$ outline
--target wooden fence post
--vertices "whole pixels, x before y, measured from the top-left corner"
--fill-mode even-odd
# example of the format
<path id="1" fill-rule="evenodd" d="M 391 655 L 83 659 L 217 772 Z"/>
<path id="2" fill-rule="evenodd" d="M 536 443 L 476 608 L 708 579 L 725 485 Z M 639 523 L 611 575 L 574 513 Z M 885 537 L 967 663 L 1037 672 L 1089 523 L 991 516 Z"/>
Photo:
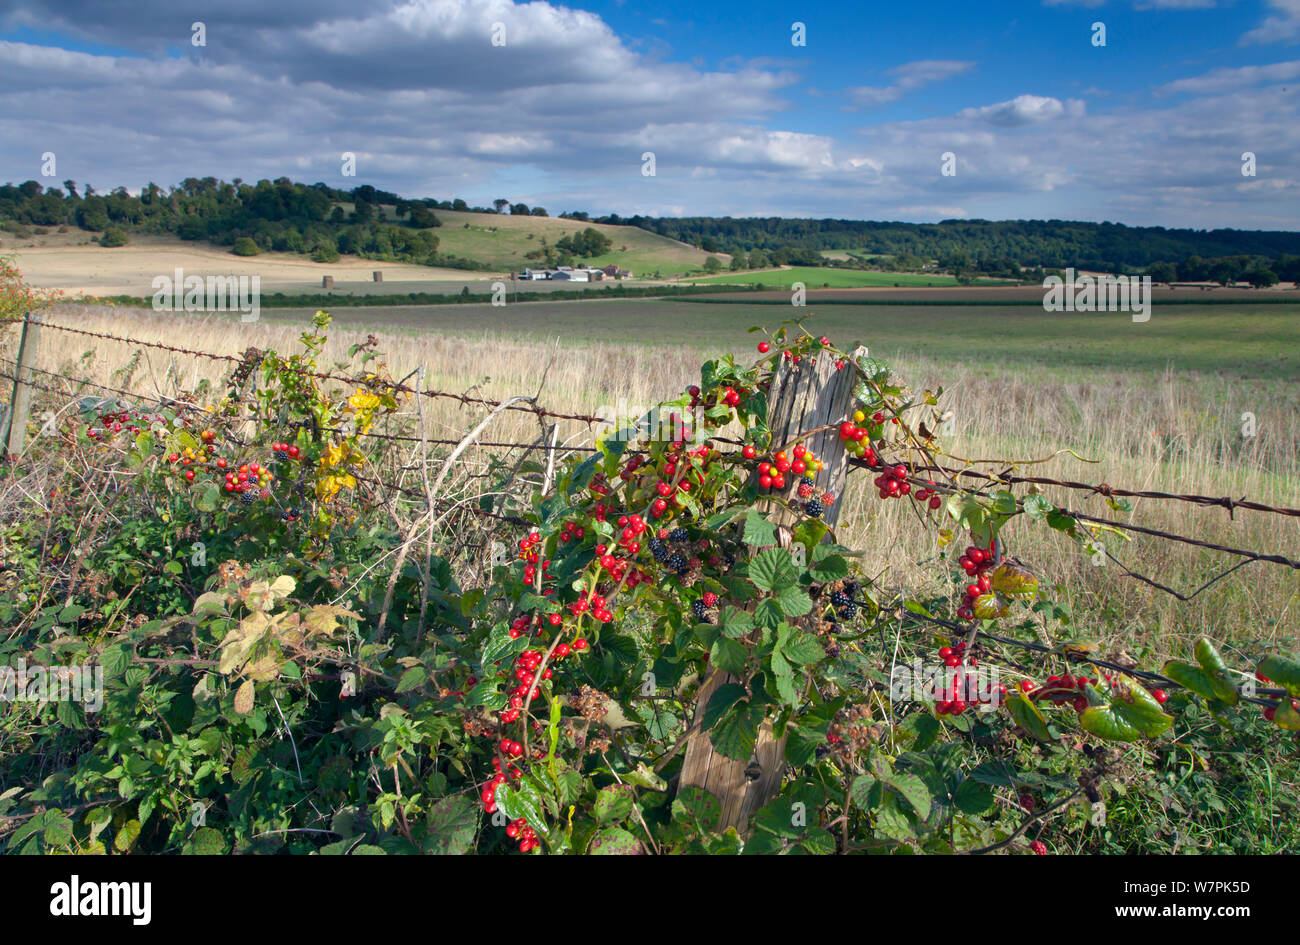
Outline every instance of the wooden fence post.
<path id="1" fill-rule="evenodd" d="M 770 392 L 768 420 L 775 451 L 800 441 L 825 464 L 813 477 L 818 495 L 831 491 L 837 500 L 823 512 L 823 520 L 833 528 L 837 522 L 848 469 L 847 454 L 838 435 L 838 425 L 851 411 L 855 372 L 849 368 L 837 371 L 833 357 L 821 356 L 814 363 L 782 364 Z M 734 827 L 744 836 L 749 818 L 779 793 L 784 768 L 785 738 L 775 739 L 769 721 L 760 727 L 753 755 L 748 761 L 735 761 L 715 752 L 707 732 L 697 732 L 688 740 L 678 790 L 690 786 L 710 791 L 721 802 L 722 812 L 718 830 Z M 780 545 L 787 548 L 792 542 L 791 528 L 799 517 L 773 502 L 762 502 L 759 509 L 777 524 Z M 730 674 L 715 670 L 705 679 L 696 698 L 695 723 L 700 720 L 711 696 L 722 684 L 739 681 Z M 835 424 L 834 428 L 803 436 L 806 432 Z M 867 355 L 866 348 L 857 348 L 854 357 Z"/>
<path id="2" fill-rule="evenodd" d="M 30 406 L 31 388 L 28 384 L 36 358 L 40 324 L 40 319 L 37 314 L 29 312 L 24 316 L 18 354 L 14 385 L 6 420 L 7 426 L 6 437 L 8 454 L 15 457 L 22 452 L 25 440 L 25 432 Z"/>

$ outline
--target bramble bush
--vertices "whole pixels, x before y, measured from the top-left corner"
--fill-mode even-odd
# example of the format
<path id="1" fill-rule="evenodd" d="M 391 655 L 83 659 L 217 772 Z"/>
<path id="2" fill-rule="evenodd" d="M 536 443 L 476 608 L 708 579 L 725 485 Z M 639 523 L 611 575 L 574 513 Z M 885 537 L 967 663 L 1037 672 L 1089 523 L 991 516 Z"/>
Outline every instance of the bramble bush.
<path id="1" fill-rule="evenodd" d="M 1009 551 L 1012 524 L 1056 529 L 1090 548 L 1099 535 L 1037 494 L 923 479 L 940 446 L 929 432 L 940 394 L 908 392 L 881 360 L 850 356 L 795 324 L 782 326 L 747 365 L 727 356 L 704 364 L 699 384 L 661 407 L 669 437 L 629 429 L 600 438 L 596 454 L 563 462 L 545 495 L 525 482 L 531 463 L 491 465 L 473 493 L 456 498 L 378 489 L 376 421 L 396 421 L 404 397 L 371 342 L 352 349 L 351 386 L 332 384 L 319 360 L 330 319 L 320 312 L 293 355 L 249 350 L 216 402 L 174 401 L 149 411 L 90 397 L 6 477 L 0 526 L 0 655 L 6 664 L 103 666 L 103 706 L 9 700 L 0 707 L 0 846 L 14 853 L 800 853 L 1096 850 L 1139 853 L 1162 847 L 1176 826 L 1183 845 L 1209 847 L 1213 821 L 1258 815 L 1251 836 L 1214 840 L 1214 849 L 1294 843 L 1294 789 L 1273 783 L 1265 805 L 1251 772 L 1285 763 L 1299 729 L 1300 662 L 1267 654 L 1245 674 L 1227 667 L 1210 640 L 1163 667 L 1164 689 L 1079 642 L 1024 653 L 999 641 L 1074 634 L 1074 619 Z M 802 442 L 775 443 L 766 418 L 776 372 L 798 372 L 827 357 L 856 375 L 853 406 L 837 427 L 843 447 L 875 470 L 879 501 L 909 501 L 936 538 L 936 576 L 954 591 L 914 600 L 873 582 L 824 518 L 842 497 L 814 486 L 823 461 Z M 686 746 L 704 737 L 721 756 L 745 763 L 768 731 L 785 753 L 780 789 L 746 825 L 721 827 L 719 799 L 680 777 Z M 908 696 L 890 669 L 924 658 L 934 698 Z M 697 711 L 697 697 L 711 673 L 729 674 Z"/>

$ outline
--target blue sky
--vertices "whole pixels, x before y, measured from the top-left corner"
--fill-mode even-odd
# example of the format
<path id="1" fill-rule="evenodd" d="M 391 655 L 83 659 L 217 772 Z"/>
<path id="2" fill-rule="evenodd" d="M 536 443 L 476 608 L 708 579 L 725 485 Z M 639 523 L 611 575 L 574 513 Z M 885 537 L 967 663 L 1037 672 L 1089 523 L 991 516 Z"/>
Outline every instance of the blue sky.
<path id="1" fill-rule="evenodd" d="M 1300 215 L 1300 0 L 1096 0 L 1073 2 L 879 4 L 750 2 L 513 3 L 508 0 L 383 0 L 360 7 L 349 0 L 239 0 L 187 9 L 171 0 L 140 0 L 130 5 L 31 0 L 0 8 L 0 181 L 38 178 L 42 153 L 57 155 L 59 177 L 91 182 L 98 188 L 175 183 L 185 176 L 289 177 L 487 203 L 498 195 L 558 210 L 661 214 L 825 216 L 930 221 L 951 217 L 1113 219 L 1134 225 L 1295 229 Z M 192 21 L 204 21 L 207 45 L 198 49 L 189 41 Z M 356 178 L 341 175 L 342 152 L 358 155 Z M 795 21 L 806 24 L 806 47 L 789 42 Z M 1256 154 L 1256 176 L 1240 174 L 1244 152 Z M 955 177 L 939 173 L 944 152 L 955 154 Z M 1106 47 L 1092 44 L 1094 22 L 1105 24 Z M 655 153 L 656 175 L 642 174 L 644 152 Z M 505 26 L 504 47 L 488 38 L 495 23 Z"/>

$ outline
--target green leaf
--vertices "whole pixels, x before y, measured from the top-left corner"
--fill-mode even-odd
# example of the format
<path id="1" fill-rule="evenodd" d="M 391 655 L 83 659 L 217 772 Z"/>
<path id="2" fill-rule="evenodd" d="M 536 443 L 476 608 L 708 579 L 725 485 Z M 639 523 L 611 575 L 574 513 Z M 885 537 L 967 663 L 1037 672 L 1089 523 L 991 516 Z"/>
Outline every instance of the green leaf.
<path id="1" fill-rule="evenodd" d="M 810 664 L 818 662 L 826 657 L 826 652 L 815 636 L 802 631 L 796 631 L 795 635 L 783 642 L 780 648 L 784 655 L 791 661 L 801 664 Z"/>
<path id="2" fill-rule="evenodd" d="M 430 808 L 426 821 L 426 830 L 422 845 L 423 852 L 432 855 L 460 855 L 471 852 L 478 823 L 478 805 L 471 799 L 462 795 L 454 795 L 439 800 Z"/>
<path id="3" fill-rule="evenodd" d="M 400 678 L 395 691 L 400 694 L 417 688 L 425 683 L 428 679 L 428 670 L 422 666 L 413 666 L 405 671 Z"/>
<path id="4" fill-rule="evenodd" d="M 637 838 L 625 830 L 615 827 L 606 827 L 598 832 L 592 839 L 588 848 L 588 853 L 594 855 L 641 855 L 645 852 L 643 846 Z"/>
<path id="5" fill-rule="evenodd" d="M 806 590 L 797 586 L 792 586 L 783 591 L 775 598 L 783 615 L 787 617 L 798 617 L 810 612 L 814 608 L 811 599 Z"/>
<path id="6" fill-rule="evenodd" d="M 211 827 L 204 826 L 197 829 L 181 852 L 186 855 L 213 856 L 225 855 L 226 849 L 225 841 L 220 832 Z"/>
<path id="7" fill-rule="evenodd" d="M 748 658 L 748 650 L 738 642 L 722 637 L 715 642 L 712 648 L 710 656 L 711 665 L 735 675 L 742 675 L 746 669 Z"/>
<path id="8" fill-rule="evenodd" d="M 756 742 L 758 730 L 766 715 L 765 707 L 751 703 L 739 703 L 730 710 L 710 732 L 710 739 L 715 750 L 725 757 L 739 761 L 747 761 L 751 756 Z"/>
<path id="9" fill-rule="evenodd" d="M 1006 698 L 1006 704 L 1013 719 L 1020 728 L 1039 741 L 1048 742 L 1052 740 L 1045 720 L 1042 714 L 1034 703 L 1022 694 L 1012 692 Z"/>
<path id="10" fill-rule="evenodd" d="M 702 717 L 701 730 L 706 731 L 712 728 L 728 709 L 747 693 L 742 685 L 734 683 L 726 683 L 719 686 L 710 698 Z"/>
<path id="11" fill-rule="evenodd" d="M 138 820 L 130 819 L 123 823 L 118 830 L 114 839 L 114 847 L 120 852 L 125 852 L 133 846 L 140 833 L 141 825 Z"/>
<path id="12" fill-rule="evenodd" d="M 542 838 L 549 838 L 549 832 L 545 819 L 542 796 L 532 778 L 526 777 L 513 786 L 508 783 L 498 785 L 495 791 L 496 806 L 512 820 L 523 817 L 529 826 Z"/>
<path id="13" fill-rule="evenodd" d="M 879 805 L 883 796 L 878 779 L 871 775 L 863 774 L 857 776 L 851 784 L 849 793 L 853 803 L 862 810 L 872 810 Z"/>
<path id="14" fill-rule="evenodd" d="M 494 626 L 484 647 L 481 664 L 485 670 L 498 661 L 502 661 L 526 649 L 528 644 L 527 637 L 523 635 L 512 639 L 509 632 L 509 624 L 502 622 Z"/>
<path id="15" fill-rule="evenodd" d="M 692 822 L 697 825 L 711 828 L 721 819 L 721 805 L 717 798 L 702 788 L 691 786 L 681 788 L 671 807 L 673 821 L 681 822 Z"/>
<path id="16" fill-rule="evenodd" d="M 43 838 L 46 845 L 53 847 L 62 847 L 71 841 L 73 832 L 73 822 L 62 810 L 52 809 L 46 815 L 43 831 Z"/>
<path id="17" fill-rule="evenodd" d="M 983 814 L 993 806 L 996 797 L 991 787 L 974 779 L 968 778 L 961 783 L 954 795 L 954 800 L 957 808 L 968 814 L 975 815 Z"/>
<path id="18" fill-rule="evenodd" d="M 1219 690 L 1214 681 L 1202 667 L 1182 660 L 1171 660 L 1166 662 L 1162 668 L 1163 675 L 1186 689 L 1207 700 L 1217 700 Z M 1234 689 L 1232 703 L 1237 702 L 1236 693 Z"/>
<path id="19" fill-rule="evenodd" d="M 1041 494 L 1033 493 L 1027 496 L 1022 503 L 1022 509 L 1029 518 L 1035 520 L 1043 520 L 1055 507 Z"/>
<path id="20" fill-rule="evenodd" d="M 746 516 L 745 521 L 743 539 L 744 543 L 751 546 L 762 547 L 776 544 L 777 539 L 774 525 L 755 510 L 751 509 Z"/>
<path id="21" fill-rule="evenodd" d="M 990 576 L 991 587 L 994 591 L 1009 597 L 1032 598 L 1038 591 L 1038 580 L 1024 567 L 1007 563 L 1003 563 L 994 568 Z"/>
<path id="22" fill-rule="evenodd" d="M 1259 673 L 1280 686 L 1293 696 L 1300 696 L 1300 662 L 1284 657 L 1276 655 L 1271 655 L 1262 660 L 1258 667 Z"/>
<path id="23" fill-rule="evenodd" d="M 908 803 L 916 813 L 919 819 L 923 820 L 929 816 L 931 809 L 931 795 L 923 780 L 917 775 L 904 772 L 889 772 L 880 775 L 880 780 L 889 787 L 899 793 Z"/>
<path id="24" fill-rule="evenodd" d="M 721 613 L 719 626 L 723 634 L 728 638 L 735 639 L 745 636 L 755 628 L 754 616 L 748 612 L 728 605 Z"/>
<path id="25" fill-rule="evenodd" d="M 1203 668 L 1218 699 L 1230 706 L 1236 706 L 1239 696 L 1237 690 L 1229 675 L 1224 661 L 1209 639 L 1202 638 L 1195 644 L 1194 655 Z"/>
<path id="26" fill-rule="evenodd" d="M 1084 710 L 1079 720 L 1085 730 L 1100 737 L 1123 741 L 1133 741 L 1142 736 L 1154 737 L 1168 730 L 1173 725 L 1173 718 L 1163 712 L 1159 704 L 1143 686 L 1129 677 L 1120 677 L 1112 685 L 1112 702 L 1107 706 L 1094 706 Z"/>
<path id="27" fill-rule="evenodd" d="M 480 706 L 484 706 L 493 711 L 498 711 L 504 709 L 508 703 L 508 699 L 504 692 L 498 691 L 499 681 L 496 677 L 490 677 L 479 682 L 465 695 L 465 707 L 470 708 Z"/>
<path id="28" fill-rule="evenodd" d="M 771 656 L 771 665 L 778 696 L 784 704 L 794 707 L 798 706 L 799 693 L 794 684 L 793 671 L 789 663 L 781 654 L 779 650 L 774 650 Z"/>
<path id="29" fill-rule="evenodd" d="M 789 554 L 785 549 L 771 548 L 762 552 L 749 563 L 748 575 L 751 582 L 760 589 L 778 594 L 797 585 L 798 577 Z"/>
<path id="30" fill-rule="evenodd" d="M 598 823 L 605 825 L 623 822 L 633 811 L 635 797 L 633 787 L 625 784 L 614 784 L 606 787 L 597 792 L 593 812 Z"/>

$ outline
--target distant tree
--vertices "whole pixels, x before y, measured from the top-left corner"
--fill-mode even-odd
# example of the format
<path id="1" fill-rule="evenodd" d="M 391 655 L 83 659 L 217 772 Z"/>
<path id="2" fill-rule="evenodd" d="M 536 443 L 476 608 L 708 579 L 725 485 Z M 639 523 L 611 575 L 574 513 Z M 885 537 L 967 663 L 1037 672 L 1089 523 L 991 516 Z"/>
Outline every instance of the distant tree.
<path id="1" fill-rule="evenodd" d="M 329 217 L 329 222 L 332 224 L 342 224 L 346 222 L 346 216 L 341 206 L 336 205 L 333 209 Z"/>
<path id="2" fill-rule="evenodd" d="M 547 217 L 548 214 L 545 208 L 538 206 L 534 206 L 530 211 L 532 216 L 543 217 Z"/>
<path id="3" fill-rule="evenodd" d="M 754 250 L 749 254 L 748 261 L 749 268 L 754 269 L 768 268 L 772 264 L 765 252 L 761 250 Z"/>
<path id="4" fill-rule="evenodd" d="M 246 236 L 237 238 L 234 243 L 232 250 L 233 254 L 245 257 L 259 255 L 259 249 L 255 241 L 251 238 Z"/>
<path id="5" fill-rule="evenodd" d="M 1174 263 L 1168 262 L 1157 262 L 1149 265 L 1146 269 L 1146 274 L 1151 278 L 1153 282 L 1164 283 L 1171 283 L 1177 281 L 1177 267 Z"/>
<path id="6" fill-rule="evenodd" d="M 496 213 L 500 214 L 509 203 L 508 199 L 504 198 L 497 198 L 492 202 Z"/>
<path id="7" fill-rule="evenodd" d="M 411 205 L 410 212 L 410 217 L 409 221 L 411 226 L 418 229 L 425 229 L 440 226 L 440 222 L 434 214 L 426 207 L 420 204 Z"/>
<path id="8" fill-rule="evenodd" d="M 361 224 L 369 223 L 375 219 L 375 213 L 374 206 L 367 202 L 359 201 L 354 204 L 354 210 L 350 217 L 350 222 Z"/>
<path id="9" fill-rule="evenodd" d="M 104 247 L 119 247 L 127 244 L 128 238 L 126 234 L 122 229 L 115 227 L 109 227 L 102 235 L 99 240 L 100 245 Z"/>
<path id="10" fill-rule="evenodd" d="M 1246 273 L 1245 277 L 1250 284 L 1256 288 L 1264 288 L 1276 285 L 1279 281 L 1277 274 L 1270 270 L 1265 268 L 1259 268 Z"/>
<path id="11" fill-rule="evenodd" d="M 452 202 L 451 209 L 460 212 L 468 211 L 468 206 L 464 200 L 460 198 L 455 198 Z"/>
<path id="12" fill-rule="evenodd" d="M 510 205 L 510 211 L 511 215 L 522 216 L 526 216 L 530 214 L 529 207 L 523 202 Z"/>
<path id="13" fill-rule="evenodd" d="M 703 263 L 703 267 L 706 272 L 711 274 L 719 272 L 722 267 L 721 261 L 715 256 L 710 255 Z"/>
<path id="14" fill-rule="evenodd" d="M 1204 281 L 1210 277 L 1209 267 L 1199 255 L 1191 255 L 1178 264 L 1178 281 L 1193 282 Z"/>
<path id="15" fill-rule="evenodd" d="M 736 252 L 732 257 L 729 269 L 734 272 L 743 269 L 742 255 Z"/>
<path id="16" fill-rule="evenodd" d="M 1240 269 L 1234 261 L 1224 259 L 1216 262 L 1210 270 L 1209 278 L 1213 281 L 1225 286 L 1235 283 L 1240 275 Z"/>

